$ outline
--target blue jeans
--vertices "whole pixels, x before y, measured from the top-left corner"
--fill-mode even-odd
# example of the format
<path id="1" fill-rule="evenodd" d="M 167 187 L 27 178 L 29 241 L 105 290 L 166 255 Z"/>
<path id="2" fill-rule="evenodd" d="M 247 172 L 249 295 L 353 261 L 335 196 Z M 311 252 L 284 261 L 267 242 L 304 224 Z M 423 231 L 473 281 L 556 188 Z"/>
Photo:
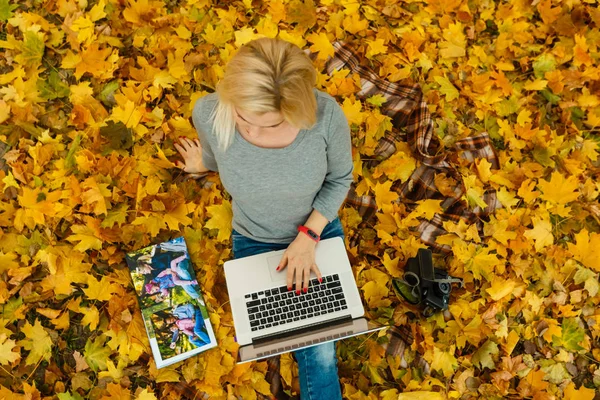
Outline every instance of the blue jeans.
<path id="1" fill-rule="evenodd" d="M 299 370 L 300 396 L 302 400 L 331 400 L 342 399 L 341 390 L 337 368 L 337 360 L 335 342 L 327 343 L 295 351 L 294 355 L 297 361 Z M 233 230 L 232 235 L 233 258 L 242 258 L 270 251 L 286 249 L 289 244 L 259 242 L 246 237 Z M 340 221 L 338 217 L 325 227 L 321 234 L 321 240 L 339 236 L 344 238 L 344 232 Z"/>

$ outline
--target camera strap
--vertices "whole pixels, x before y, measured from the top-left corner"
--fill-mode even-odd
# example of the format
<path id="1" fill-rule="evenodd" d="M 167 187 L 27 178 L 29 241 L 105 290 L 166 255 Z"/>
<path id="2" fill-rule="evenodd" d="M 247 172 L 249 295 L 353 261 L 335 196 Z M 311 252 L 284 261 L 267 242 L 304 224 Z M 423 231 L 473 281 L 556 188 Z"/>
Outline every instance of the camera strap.
<path id="1" fill-rule="evenodd" d="M 422 280 L 431 281 L 435 281 L 435 275 L 433 263 L 432 255 L 431 251 L 426 249 L 420 248 L 417 255 L 419 261 L 420 275 Z"/>

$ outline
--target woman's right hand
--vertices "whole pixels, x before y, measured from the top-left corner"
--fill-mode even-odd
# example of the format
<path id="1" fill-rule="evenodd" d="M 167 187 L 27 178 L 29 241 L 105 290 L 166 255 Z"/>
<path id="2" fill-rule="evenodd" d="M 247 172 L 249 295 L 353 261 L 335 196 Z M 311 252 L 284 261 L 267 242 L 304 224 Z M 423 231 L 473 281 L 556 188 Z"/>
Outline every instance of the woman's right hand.
<path id="1" fill-rule="evenodd" d="M 193 174 L 197 174 L 210 171 L 203 165 L 202 158 L 202 148 L 198 138 L 194 140 L 184 137 L 180 137 L 179 142 L 174 144 L 174 146 L 181 155 L 184 160 L 184 164 L 177 162 L 175 164 L 176 166 L 186 172 Z"/>

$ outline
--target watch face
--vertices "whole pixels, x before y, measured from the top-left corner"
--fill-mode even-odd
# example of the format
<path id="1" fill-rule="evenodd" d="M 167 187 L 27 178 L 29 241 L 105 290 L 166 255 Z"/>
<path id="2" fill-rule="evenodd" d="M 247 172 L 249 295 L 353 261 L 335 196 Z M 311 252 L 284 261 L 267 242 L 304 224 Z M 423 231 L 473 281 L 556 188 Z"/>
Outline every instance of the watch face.
<path id="1" fill-rule="evenodd" d="M 319 238 L 317 234 L 310 230 L 308 230 L 309 235 L 314 239 L 318 239 Z"/>

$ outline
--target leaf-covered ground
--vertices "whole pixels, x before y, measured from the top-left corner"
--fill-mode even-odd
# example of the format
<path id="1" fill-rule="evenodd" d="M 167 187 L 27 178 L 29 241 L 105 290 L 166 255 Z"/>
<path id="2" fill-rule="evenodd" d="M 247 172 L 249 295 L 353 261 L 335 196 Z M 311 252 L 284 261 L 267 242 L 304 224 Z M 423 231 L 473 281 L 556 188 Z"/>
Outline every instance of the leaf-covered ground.
<path id="1" fill-rule="evenodd" d="M 282 38 L 319 53 L 317 68 L 332 50 L 331 41 L 353 41 L 373 69 L 389 81 L 411 80 L 420 82 L 435 119 L 436 133 L 448 149 L 458 139 L 483 131 L 489 132 L 499 154 L 501 170 L 492 170 L 487 162 L 455 161 L 468 194 L 463 201 L 480 207 L 485 188 L 496 189 L 502 206 L 483 226 L 483 234 L 465 223 L 448 224 L 440 242 L 452 247 L 452 255 L 437 262 L 465 280 L 466 288 L 454 292 L 449 312 L 426 318 L 394 296 L 390 283 L 421 244 L 412 232 L 418 217 L 405 211 L 385 189 L 390 180 L 405 179 L 417 165 L 406 149 L 380 171 L 355 170 L 363 192 L 377 193 L 379 224 L 363 230 L 360 248 L 353 248 L 357 281 L 372 318 L 409 327 L 415 340 L 400 357 L 385 356 L 385 335 L 346 340 L 339 345 L 340 377 L 346 399 L 428 399 L 593 399 L 600 384 L 600 321 L 598 274 L 600 270 L 599 142 L 600 104 L 600 14 L 596 0 L 472 1 L 444 0 L 412 1 L 288 0 L 211 2 L 207 0 L 0 0 L 0 189 L 3 197 L 0 206 L 0 398 L 176 399 L 198 390 L 215 399 L 269 395 L 265 362 L 236 366 L 232 321 L 220 264 L 230 257 L 230 203 L 216 175 L 203 184 L 183 178 L 172 163 L 176 158 L 173 142 L 180 136 L 195 137 L 189 114 L 196 99 L 213 90 L 229 57 L 239 46 L 260 35 Z M 155 369 L 123 253 L 181 235 L 188 243 L 219 340 L 220 347 L 161 371 Z M 353 127 L 356 162 L 372 153 L 374 142 L 390 125 L 378 112 L 378 99 L 362 103 L 354 99 L 358 79 L 339 72 L 333 76 L 319 75 L 319 87 L 338 97 Z M 288 355 L 280 363 L 284 390 L 298 394 L 297 371 Z M 361 217 L 347 207 L 341 213 L 348 235 L 356 230 Z"/>

